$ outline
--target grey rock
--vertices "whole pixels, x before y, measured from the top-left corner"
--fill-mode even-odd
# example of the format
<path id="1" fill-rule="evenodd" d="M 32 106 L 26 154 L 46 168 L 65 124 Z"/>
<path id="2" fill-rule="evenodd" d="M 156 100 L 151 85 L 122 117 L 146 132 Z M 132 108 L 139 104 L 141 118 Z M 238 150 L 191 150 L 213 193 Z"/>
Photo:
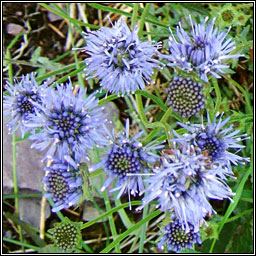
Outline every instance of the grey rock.
<path id="1" fill-rule="evenodd" d="M 15 36 L 20 33 L 25 32 L 25 29 L 21 26 L 17 24 L 15 24 L 11 23 L 7 25 L 7 33 L 12 35 Z"/>
<path id="2" fill-rule="evenodd" d="M 44 153 L 40 152 L 30 148 L 31 144 L 30 140 L 25 140 L 16 143 L 16 162 L 18 186 L 19 190 L 25 189 L 29 189 L 35 192 L 41 192 L 41 181 L 44 175 L 44 168 L 46 164 L 41 162 L 42 157 L 43 159 Z M 12 151 L 12 135 L 8 134 L 8 129 L 6 125 L 6 119 L 4 119 L 3 124 L 3 194 L 11 193 L 13 189 L 13 178 Z M 16 136 L 17 138 L 21 135 L 17 134 Z"/>
<path id="3" fill-rule="evenodd" d="M 58 20 L 62 20 L 63 18 L 58 15 L 55 14 L 51 12 L 48 12 L 47 15 L 50 22 L 53 22 Z"/>
<path id="4" fill-rule="evenodd" d="M 100 214 L 99 212 L 91 201 L 85 201 L 83 204 L 83 220 L 88 221 L 90 221 L 100 216 Z M 99 198 L 94 198 L 95 202 L 99 208 L 100 211 L 104 212 L 106 211 L 105 208 L 104 200 Z M 102 222 L 108 219 L 106 218 L 102 219 L 98 222 Z"/>
<path id="5" fill-rule="evenodd" d="M 21 220 L 37 228 L 40 228 L 41 205 L 41 198 L 23 198 L 19 199 L 19 215 Z M 50 206 L 48 202 L 47 202 L 45 206 L 45 218 L 43 219 L 47 219 L 50 215 Z"/>
<path id="6" fill-rule="evenodd" d="M 112 123 L 108 124 L 107 123 L 107 127 L 110 131 L 116 126 L 114 125 L 115 121 L 119 119 L 119 110 L 115 104 L 116 103 L 110 102 L 108 102 L 102 105 L 103 108 L 104 106 L 103 113 L 107 114 L 106 115 L 106 119 Z"/>

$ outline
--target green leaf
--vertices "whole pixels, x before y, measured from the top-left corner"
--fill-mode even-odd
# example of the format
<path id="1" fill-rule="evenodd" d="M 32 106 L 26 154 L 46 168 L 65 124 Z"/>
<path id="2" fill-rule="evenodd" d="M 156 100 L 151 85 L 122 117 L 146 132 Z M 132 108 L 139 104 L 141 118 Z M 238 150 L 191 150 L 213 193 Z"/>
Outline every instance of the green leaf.
<path id="1" fill-rule="evenodd" d="M 228 248 L 228 253 L 242 253 L 244 252 L 249 253 L 253 253 L 253 236 L 251 232 L 250 225 L 249 223 L 245 223 L 247 224 L 242 224 L 237 226 L 236 230 L 232 238 L 232 244 L 230 248 L 229 250 Z M 252 216 L 251 214 L 251 218 L 253 218 Z"/>
<path id="2" fill-rule="evenodd" d="M 48 245 L 40 249 L 39 253 L 60 253 L 62 254 L 63 252 L 64 251 L 58 248 L 52 244 L 51 244 L 49 245 Z"/>
<path id="3" fill-rule="evenodd" d="M 59 16 L 64 18 L 75 24 L 78 24 L 86 27 L 98 29 L 100 27 L 86 23 L 83 22 L 76 19 L 70 17 L 62 12 L 56 10 L 48 5 L 44 3 L 39 3 L 41 6 L 54 13 Z"/>
<path id="4" fill-rule="evenodd" d="M 101 10 L 108 12 L 111 12 L 126 16 L 132 18 L 132 14 L 130 13 L 125 12 L 118 9 L 113 8 L 108 6 L 101 5 L 96 3 L 86 3 L 90 6 L 96 9 Z M 153 24 L 158 25 L 162 27 L 168 28 L 168 25 L 163 24 L 159 22 L 146 18 L 146 20 L 145 21 Z M 138 16 L 138 20 L 140 17 L 141 16 Z"/>
<path id="5" fill-rule="evenodd" d="M 89 176 L 88 168 L 86 163 L 81 163 L 79 167 L 80 168 L 83 179 L 83 196 L 82 200 L 86 199 L 87 200 L 93 201 L 93 196 L 92 187 L 90 183 Z"/>
<path id="6" fill-rule="evenodd" d="M 22 221 L 12 214 L 8 212 L 4 213 L 5 216 L 13 221 L 13 222 L 22 227 L 22 228 L 38 246 L 43 247 L 46 245 L 45 241 L 40 238 L 34 230 L 32 230 L 30 225 Z"/>
<path id="7" fill-rule="evenodd" d="M 212 221 L 208 222 L 207 221 L 208 226 L 203 226 L 201 230 L 201 235 L 202 241 L 206 240 L 207 239 L 218 239 L 218 230 L 219 224 Z"/>
<path id="8" fill-rule="evenodd" d="M 168 107 L 164 105 L 160 99 L 154 95 L 151 94 L 145 91 L 138 90 L 134 93 L 138 95 L 143 95 L 144 97 L 152 99 L 159 107 L 160 108 L 165 112 L 168 110 Z"/>
<path id="9" fill-rule="evenodd" d="M 104 249 L 100 252 L 103 253 L 107 253 L 121 241 L 130 234 L 134 231 L 139 228 L 145 223 L 148 221 L 149 221 L 157 216 L 162 213 L 160 210 L 157 210 L 152 213 L 151 213 L 146 217 L 142 220 L 137 223 L 132 227 L 120 235 L 110 244 Z"/>

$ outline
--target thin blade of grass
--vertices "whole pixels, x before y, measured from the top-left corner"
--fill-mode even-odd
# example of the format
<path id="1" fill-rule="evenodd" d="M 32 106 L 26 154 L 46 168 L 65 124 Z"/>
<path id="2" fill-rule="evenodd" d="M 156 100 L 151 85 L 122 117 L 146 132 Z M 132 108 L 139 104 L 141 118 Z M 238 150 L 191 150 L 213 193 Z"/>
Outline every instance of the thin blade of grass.
<path id="1" fill-rule="evenodd" d="M 146 218 L 142 220 L 137 223 L 132 227 L 117 237 L 111 244 L 101 251 L 101 253 L 107 253 L 119 243 L 126 237 L 134 231 L 139 228 L 145 223 L 156 217 L 163 212 L 160 211 L 162 210 L 157 210 L 147 216 Z"/>
<path id="2" fill-rule="evenodd" d="M 218 234 L 219 235 L 223 227 L 227 221 L 229 217 L 237 205 L 242 194 L 242 193 L 245 183 L 252 172 L 253 170 L 253 154 L 251 157 L 251 162 L 250 166 L 246 172 L 245 173 L 236 191 L 236 195 L 234 196 L 233 201 L 229 206 L 222 220 L 219 225 Z M 209 253 L 212 253 L 214 248 L 214 246 L 217 240 L 217 238 L 215 238 L 212 243 L 210 248 Z M 251 151 L 252 152 L 253 152 L 252 148 Z"/>
<path id="3" fill-rule="evenodd" d="M 98 29 L 99 27 L 95 25 L 90 25 L 92 24 L 85 23 L 81 21 L 71 18 L 67 15 L 62 12 L 58 11 L 54 9 L 48 5 L 44 3 L 39 3 L 39 5 L 40 5 L 46 9 L 61 17 L 66 19 L 73 23 L 81 25 L 87 27 L 95 29 Z"/>

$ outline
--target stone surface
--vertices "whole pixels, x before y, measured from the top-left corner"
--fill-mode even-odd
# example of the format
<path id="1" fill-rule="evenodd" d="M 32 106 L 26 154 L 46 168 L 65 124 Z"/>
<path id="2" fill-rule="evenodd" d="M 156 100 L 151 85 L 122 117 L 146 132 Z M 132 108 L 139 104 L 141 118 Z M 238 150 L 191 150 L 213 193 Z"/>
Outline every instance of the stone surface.
<path id="1" fill-rule="evenodd" d="M 116 104 L 112 102 L 108 102 L 102 105 L 103 108 L 104 106 L 103 113 L 107 113 L 107 120 L 112 122 L 112 124 L 107 124 L 107 127 L 110 131 L 115 127 L 114 122 L 114 121 L 119 119 L 119 111 L 116 105 L 114 105 Z"/>
<path id="2" fill-rule="evenodd" d="M 22 198 L 20 199 L 19 200 L 19 213 L 20 219 L 29 224 L 37 228 L 40 228 L 41 205 L 41 198 Z M 50 206 L 48 202 L 47 201 L 45 208 L 45 219 L 47 219 L 50 215 Z"/>
<path id="3" fill-rule="evenodd" d="M 41 160 L 45 153 L 30 148 L 32 142 L 28 140 L 24 140 L 16 143 L 16 164 L 18 180 L 18 186 L 19 190 L 25 189 L 29 189 L 35 192 L 41 192 L 41 181 L 44 175 L 44 171 L 45 163 L 42 163 Z M 11 193 L 13 191 L 12 156 L 12 135 L 8 134 L 8 129 L 6 125 L 6 118 L 3 121 L 3 194 Z M 18 138 L 18 134 L 15 136 Z"/>
<path id="4" fill-rule="evenodd" d="M 86 221 L 90 221 L 100 216 L 100 214 L 91 201 L 84 201 L 83 204 L 83 220 Z M 104 200 L 99 198 L 95 198 L 95 201 L 101 211 L 104 212 L 106 211 L 105 207 Z M 108 218 L 103 218 L 105 219 L 101 219 L 99 222 L 105 221 Z"/>
<path id="5" fill-rule="evenodd" d="M 15 36 L 20 33 L 25 32 L 25 29 L 21 26 L 17 24 L 16 24 L 11 23 L 7 25 L 7 33 L 11 34 L 11 35 Z"/>

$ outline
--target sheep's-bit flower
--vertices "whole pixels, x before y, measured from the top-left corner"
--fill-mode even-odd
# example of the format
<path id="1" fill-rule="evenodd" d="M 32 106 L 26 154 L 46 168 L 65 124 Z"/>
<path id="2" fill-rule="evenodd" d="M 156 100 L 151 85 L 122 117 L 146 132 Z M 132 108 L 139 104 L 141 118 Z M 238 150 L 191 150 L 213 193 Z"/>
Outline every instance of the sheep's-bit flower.
<path id="1" fill-rule="evenodd" d="M 222 174 L 228 174 L 232 176 L 231 163 L 235 165 L 240 164 L 244 164 L 246 160 L 248 162 L 250 158 L 245 158 L 237 155 L 236 153 L 246 146 L 237 143 L 243 140 L 248 139 L 247 134 L 239 135 L 240 130 L 233 130 L 232 124 L 227 128 L 223 129 L 223 128 L 231 118 L 227 118 L 222 121 L 223 112 L 217 121 L 215 117 L 212 123 L 208 112 L 207 117 L 208 123 L 205 125 L 201 124 L 190 124 L 189 122 L 185 124 L 177 123 L 184 128 L 189 132 L 182 135 L 178 135 L 174 130 L 174 134 L 178 137 L 174 140 L 180 143 L 184 143 L 188 142 L 192 143 L 195 147 L 199 147 L 202 151 L 206 152 L 212 162 L 221 166 L 228 169 Z M 233 149 L 237 151 L 234 153 L 228 152 Z M 223 175 L 219 173 L 222 179 L 225 179 Z"/>
<path id="2" fill-rule="evenodd" d="M 167 102 L 168 106 L 171 106 L 173 110 L 178 112 L 182 117 L 188 116 L 189 117 L 198 114 L 201 109 L 204 108 L 204 98 L 202 88 L 202 84 L 200 83 L 194 82 L 191 78 L 187 77 L 187 78 L 176 76 L 175 76 L 170 84 L 170 85 L 167 91 L 168 95 L 167 96 Z"/>
<path id="3" fill-rule="evenodd" d="M 43 168 L 46 172 L 45 176 L 42 181 L 46 192 L 45 197 L 53 199 L 54 205 L 52 209 L 53 213 L 62 210 L 60 209 L 68 208 L 76 204 L 79 200 L 83 194 L 82 189 L 82 184 L 83 182 L 81 174 L 79 172 L 78 165 L 70 158 L 67 155 L 66 158 L 68 160 L 62 161 L 54 157 L 50 160 L 51 162 L 50 166 Z"/>
<path id="4" fill-rule="evenodd" d="M 230 52 L 235 49 L 235 44 L 232 40 L 232 38 L 225 40 L 225 39 L 231 28 L 231 26 L 227 32 L 219 32 L 217 28 L 213 28 L 216 18 L 212 19 L 211 23 L 206 26 L 208 18 L 207 16 L 202 24 L 198 24 L 193 22 L 190 15 L 191 30 L 190 34 L 184 31 L 180 23 L 176 30 L 177 37 L 179 40 L 178 42 L 170 29 L 171 35 L 169 38 L 169 44 L 170 56 L 161 56 L 171 62 L 167 65 L 175 68 L 179 68 L 187 72 L 195 71 L 198 72 L 202 80 L 208 82 L 207 76 L 211 75 L 217 78 L 221 78 L 220 74 L 226 74 L 225 69 L 230 67 L 223 62 L 228 59 L 235 59 L 244 55 L 237 54 L 229 55 Z"/>
<path id="5" fill-rule="evenodd" d="M 215 213 L 207 198 L 222 200 L 226 198 L 230 199 L 234 194 L 224 181 L 217 177 L 218 170 L 217 166 L 216 169 L 209 160 L 207 156 L 200 154 L 200 149 L 188 144 L 178 145 L 173 141 L 173 147 L 167 150 L 164 150 L 161 159 L 161 164 L 153 170 L 155 174 L 144 181 L 149 184 L 146 190 L 146 194 L 142 200 L 143 205 L 136 209 L 141 209 L 147 204 L 153 200 L 158 199 L 158 205 L 162 211 L 173 211 L 182 224 L 183 229 L 187 232 L 189 231 L 189 224 L 193 225 L 195 231 L 197 232 L 201 224 L 206 223 L 204 217 L 208 214 L 210 215 Z"/>
<path id="6" fill-rule="evenodd" d="M 167 247 L 168 251 L 175 251 L 173 252 L 178 253 L 182 250 L 187 249 L 185 248 L 193 249 L 193 244 L 198 243 L 200 246 L 201 242 L 202 244 L 199 232 L 194 232 L 194 228 L 190 223 L 189 225 L 189 229 L 187 233 L 182 227 L 181 223 L 178 219 L 174 219 L 173 222 L 172 222 L 163 228 L 163 231 L 165 231 L 165 233 L 162 239 L 158 244 L 159 249 L 163 249 L 165 243 L 167 242 Z"/>
<path id="7" fill-rule="evenodd" d="M 157 50 L 162 47 L 160 43 L 141 42 L 138 37 L 138 32 L 139 28 L 137 26 L 131 31 L 122 19 L 119 24 L 116 23 L 112 28 L 102 27 L 96 31 L 86 33 L 86 45 L 83 49 L 90 55 L 85 61 L 87 66 L 86 71 L 90 76 L 87 79 L 97 77 L 100 81 L 100 85 L 109 92 L 123 95 L 135 92 L 138 89 L 145 89 L 145 82 L 150 83 L 154 68 L 160 68 L 162 64 L 157 60 L 153 59 L 154 55 L 158 54 Z"/>
<path id="8" fill-rule="evenodd" d="M 65 217 L 64 221 L 59 223 L 55 223 L 53 228 L 47 231 L 52 234 L 55 245 L 62 250 L 67 252 L 68 251 L 70 252 L 75 249 L 81 247 L 80 244 L 82 237 L 81 232 L 81 228 L 82 222 L 74 222 L 70 221 L 67 217 Z"/>
<path id="9" fill-rule="evenodd" d="M 114 191 L 119 190 L 117 197 L 118 198 L 125 192 L 127 191 L 129 196 L 131 192 L 133 196 L 137 193 L 141 192 L 144 188 L 142 176 L 146 173 L 148 174 L 150 169 L 149 163 L 154 163 L 159 157 L 159 156 L 150 151 L 161 148 L 163 146 L 155 142 L 150 143 L 144 146 L 137 140 L 143 133 L 143 131 L 140 132 L 132 138 L 129 138 L 129 119 L 127 119 L 125 133 L 119 133 L 116 139 L 115 137 L 113 129 L 112 134 L 108 131 L 108 138 L 112 145 L 108 151 L 106 155 L 101 162 L 93 166 L 89 171 L 92 171 L 101 167 L 106 171 L 108 171 L 108 177 L 103 185 L 102 190 L 103 191 L 111 184 L 113 180 L 117 178 L 116 187 L 110 191 Z"/>
<path id="10" fill-rule="evenodd" d="M 5 108 L 4 115 L 8 115 L 12 117 L 11 118 L 8 123 L 9 130 L 12 134 L 19 128 L 21 132 L 21 136 L 24 137 L 25 133 L 29 131 L 34 132 L 34 128 L 29 127 L 25 126 L 25 122 L 29 122 L 31 115 L 36 115 L 36 111 L 34 110 L 38 107 L 33 103 L 36 102 L 41 105 L 43 99 L 46 95 L 46 90 L 49 84 L 49 80 L 45 81 L 43 84 L 39 85 L 36 83 L 34 73 L 30 73 L 25 76 L 24 75 L 20 81 L 21 82 L 15 81 L 14 85 L 7 82 L 6 90 L 8 91 L 8 94 L 4 94 L 3 99 L 3 107 Z"/>
<path id="11" fill-rule="evenodd" d="M 85 98 L 85 89 L 81 88 L 74 94 L 71 82 L 69 82 L 64 85 L 56 85 L 56 88 L 50 88 L 47 98 L 43 99 L 44 109 L 43 107 L 42 112 L 32 119 L 31 126 L 43 127 L 40 132 L 29 137 L 35 141 L 31 146 L 37 149 L 43 150 L 48 147 L 49 148 L 44 159 L 49 156 L 56 156 L 61 159 L 66 155 L 68 155 L 74 159 L 78 163 L 81 161 L 82 157 L 87 155 L 87 149 L 93 149 L 93 146 L 100 146 L 108 144 L 108 142 L 105 138 L 104 129 L 102 128 L 107 121 L 104 114 L 98 106 L 98 99 L 92 94 Z"/>

